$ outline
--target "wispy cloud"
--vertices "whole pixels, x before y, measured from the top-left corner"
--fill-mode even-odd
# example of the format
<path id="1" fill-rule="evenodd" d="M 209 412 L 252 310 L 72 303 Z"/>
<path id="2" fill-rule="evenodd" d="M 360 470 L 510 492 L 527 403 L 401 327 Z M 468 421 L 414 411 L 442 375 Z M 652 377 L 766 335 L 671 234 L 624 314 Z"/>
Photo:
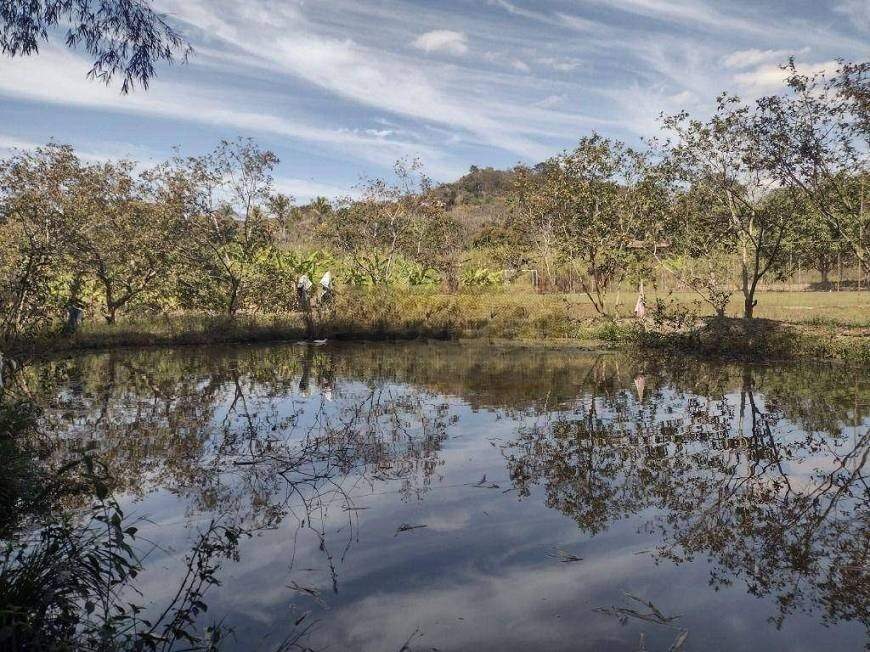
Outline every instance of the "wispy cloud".
<path id="1" fill-rule="evenodd" d="M 851 22 L 853 26 L 862 31 L 870 32 L 870 4 L 865 0 L 844 0 L 834 6 L 834 11 L 847 17 Z"/>
<path id="2" fill-rule="evenodd" d="M 356 158 L 386 165 L 401 156 L 422 156 L 436 164 L 444 157 L 435 148 L 409 141 L 386 141 L 382 138 L 344 128 L 325 128 L 290 120 L 255 106 L 230 108 L 222 101 L 220 89 L 184 86 L 164 81 L 156 85 L 146 94 L 142 93 L 120 96 L 116 90 L 85 80 L 79 73 L 87 61 L 67 51 L 45 48 L 39 57 L 12 61 L 0 58 L 0 94 L 55 104 L 84 107 L 96 110 L 145 115 L 175 120 L 225 126 L 246 134 L 270 134 L 333 146 Z"/>
<path id="3" fill-rule="evenodd" d="M 0 134 L 0 150 L 7 153 L 17 149 L 20 150 L 28 150 L 33 149 L 43 144 L 33 141 L 6 134 Z"/>
<path id="4" fill-rule="evenodd" d="M 543 99 L 535 102 L 535 106 L 546 109 L 559 105 L 563 99 L 560 95 L 550 95 Z"/>
<path id="5" fill-rule="evenodd" d="M 443 52 L 451 55 L 458 56 L 466 54 L 468 50 L 467 36 L 463 33 L 450 30 L 433 30 L 420 35 L 413 42 L 414 47 L 425 52 Z"/>
<path id="6" fill-rule="evenodd" d="M 504 10 L 512 15 L 541 22 L 552 24 L 556 22 L 552 15 L 539 11 L 532 10 L 524 7 L 519 6 L 507 0 L 487 0 L 487 3 L 491 6 L 497 7 Z"/>
<path id="7" fill-rule="evenodd" d="M 761 50 L 753 48 L 753 49 L 740 50 L 732 52 L 722 59 L 724 65 L 729 68 L 742 69 L 763 63 L 767 63 L 772 61 L 781 62 L 785 61 L 788 57 L 795 53 L 785 50 Z"/>
<path id="8" fill-rule="evenodd" d="M 574 15 L 563 13 L 556 14 L 559 21 L 566 26 L 574 30 L 584 32 L 590 32 L 601 27 L 600 23 Z"/>
<path id="9" fill-rule="evenodd" d="M 540 57 L 536 59 L 537 63 L 560 72 L 570 72 L 582 65 L 581 61 L 574 59 L 568 59 L 552 57 Z"/>
<path id="10" fill-rule="evenodd" d="M 351 39 L 340 39 L 321 35 L 294 14 L 287 24 L 278 24 L 273 18 L 249 27 L 251 35 L 243 35 L 240 30 L 221 27 L 226 18 L 203 17 L 204 7 L 200 4 L 200 10 L 187 15 L 205 25 L 216 25 L 216 31 L 231 45 L 252 55 L 261 52 L 256 44 L 265 32 L 271 31 L 273 47 L 265 65 L 276 66 L 286 74 L 302 78 L 309 83 L 349 100 L 411 118 L 447 125 L 468 131 L 475 140 L 533 160 L 544 155 L 550 150 L 526 135 L 535 129 L 535 125 L 505 124 L 498 119 L 498 103 L 480 101 L 490 95 L 475 89 L 471 81 L 481 79 L 476 73 L 463 79 L 465 71 L 445 68 L 434 62 L 410 60 L 396 53 L 370 47 Z M 433 30 L 417 38 L 426 37 L 423 44 L 431 49 L 453 48 L 458 54 L 457 43 L 467 47 L 464 35 L 450 30 Z M 232 23 L 244 23 L 243 17 Z M 250 2 L 244 11 L 250 10 Z"/>
<path id="11" fill-rule="evenodd" d="M 725 13 L 703 0 L 587 0 L 616 11 L 636 14 L 674 23 L 714 29 L 718 31 L 737 30 L 752 33 L 762 32 L 765 26 L 759 22 L 742 16 Z M 728 4 L 732 7 L 737 7 L 736 3 Z"/>
<path id="12" fill-rule="evenodd" d="M 301 203 L 308 202 L 321 196 L 333 199 L 357 195 L 353 188 L 325 183 L 312 179 L 279 177 L 274 180 L 275 189 L 285 194 L 292 196 L 296 202 Z"/>
<path id="13" fill-rule="evenodd" d="M 154 0 L 157 9 L 167 13 L 193 41 L 198 54 L 189 65 L 162 69 L 148 92 L 126 96 L 84 79 L 90 62 L 67 51 L 47 48 L 36 58 L 0 59 L 0 122 L 5 133 L 25 143 L 73 134 L 90 152 L 114 151 L 112 141 L 141 139 L 158 148 L 184 137 L 199 146 L 236 133 L 253 136 L 282 155 L 282 175 L 302 188 L 315 182 L 338 187 L 361 174 L 386 174 L 394 158 L 419 155 L 436 178 L 447 179 L 475 164 L 503 166 L 545 159 L 591 129 L 630 140 L 657 133 L 657 114 L 686 108 L 703 116 L 720 90 L 733 90 L 749 98 L 774 89 L 783 81 L 778 66 L 793 54 L 816 63 L 866 55 L 866 42 L 856 35 L 868 25 L 866 3 L 843 0 L 832 6 L 789 7 L 738 0 L 729 4 L 707 0 L 536 0 L 447 0 L 437 3 L 415 0 L 283 2 L 268 0 Z M 99 114 L 115 131 L 79 126 L 77 120 L 96 122 Z"/>
<path id="14" fill-rule="evenodd" d="M 82 161 L 100 163 L 108 161 L 135 160 L 143 169 L 159 160 L 159 154 L 146 148 L 128 143 L 101 142 L 95 147 L 87 143 L 83 144 L 73 143 L 55 138 L 50 138 L 43 141 L 38 141 L 0 133 L 0 153 L 8 155 L 16 151 L 28 151 L 44 146 L 52 142 L 64 145 L 77 145 L 76 154 Z"/>

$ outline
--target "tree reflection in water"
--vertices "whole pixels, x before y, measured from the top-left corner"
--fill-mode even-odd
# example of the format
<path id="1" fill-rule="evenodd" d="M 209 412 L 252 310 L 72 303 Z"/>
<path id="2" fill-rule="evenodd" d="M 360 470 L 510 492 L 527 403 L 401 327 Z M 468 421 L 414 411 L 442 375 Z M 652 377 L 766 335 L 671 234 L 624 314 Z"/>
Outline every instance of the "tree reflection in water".
<path id="1" fill-rule="evenodd" d="M 709 582 L 716 590 L 742 579 L 753 596 L 775 596 L 779 612 L 770 619 L 780 627 L 785 617 L 796 610 L 820 611 L 826 623 L 855 619 L 870 627 L 870 576 L 868 572 L 870 509 L 865 466 L 870 448 L 870 429 L 835 427 L 832 432 L 799 429 L 784 417 L 784 406 L 757 396 L 753 371 L 743 367 L 739 392 L 701 396 L 667 386 L 637 397 L 629 389 L 613 392 L 608 385 L 587 395 L 572 411 L 543 412 L 534 426 L 520 428 L 516 440 L 502 447 L 511 477 L 522 496 L 528 497 L 536 484 L 544 487 L 547 505 L 574 519 L 581 530 L 595 535 L 616 521 L 654 509 L 644 527 L 657 530 L 662 540 L 654 555 L 680 564 L 702 554 L 715 563 Z"/>
<path id="2" fill-rule="evenodd" d="M 251 347 L 182 351 L 119 352 L 42 362 L 20 370 L 7 386 L 2 402 L 33 406 L 31 427 L 11 426 L 4 433 L 4 469 L 2 539 L 9 544 L 0 580 L 4 598 L 39 559 L 55 568 L 90 553 L 121 556 L 97 572 L 112 590 L 74 585 L 40 599 L 19 595 L 14 619 L 5 611 L 6 635 L 23 617 L 31 625 L 14 633 L 20 636 L 39 630 L 80 648 L 85 634 L 153 650 L 180 645 L 209 648 L 224 630 L 207 619 L 208 586 L 221 581 L 227 562 L 239 560 L 246 535 L 289 527 L 291 549 L 301 533 L 313 536 L 330 578 L 325 586 L 313 586 L 291 564 L 280 583 L 316 602 L 324 591 L 341 591 L 340 564 L 359 537 L 361 509 L 354 498 L 364 486 L 370 494 L 395 490 L 404 501 L 428 500 L 432 487 L 444 488 L 444 449 L 451 433 L 462 433 L 467 423 L 457 423 L 457 403 L 484 414 L 487 424 L 503 423 L 515 435 L 501 441 L 488 481 L 503 477 L 505 461 L 514 486 L 527 502 L 540 485 L 547 505 L 573 519 L 586 537 L 603 533 L 621 519 L 643 519 L 642 529 L 659 537 L 654 557 L 680 565 L 699 556 L 712 561 L 711 584 L 715 589 L 743 581 L 751 594 L 776 600 L 775 625 L 797 610 L 820 615 L 826 624 L 852 620 L 868 625 L 868 488 L 864 469 L 870 443 L 865 417 L 870 401 L 857 373 L 812 367 L 758 367 L 683 359 L 656 360 L 540 349 L 518 350 L 442 343 L 346 347 Z M 160 491 L 184 504 L 190 546 L 172 603 L 130 615 L 137 578 L 149 565 L 150 544 L 125 531 L 133 526 L 113 497 L 130 502 Z M 304 647 L 314 615 L 301 611 L 283 647 Z M 479 493 L 478 475 L 460 484 Z M 61 537 L 74 548 L 59 548 L 51 537 Z M 117 604 L 128 610 L 124 617 L 112 611 Z"/>
<path id="3" fill-rule="evenodd" d="M 5 549 L 0 560 L 0 645 L 26 649 L 175 649 L 214 649 L 228 632 L 217 622 L 198 632 L 197 617 L 206 611 L 205 589 L 218 583 L 222 558 L 238 561 L 239 539 L 294 519 L 298 527 L 315 533 L 331 572 L 333 592 L 338 592 L 338 577 L 326 527 L 329 510 L 342 509 L 348 521 L 344 552 L 354 539 L 356 510 L 346 484 L 400 481 L 400 493 L 407 498 L 424 495 L 439 464 L 438 452 L 452 420 L 446 403 L 427 391 L 372 385 L 333 405 L 330 400 L 334 376 L 327 358 L 317 361 L 310 346 L 294 365 L 268 369 L 270 375 L 244 374 L 232 364 L 220 373 L 162 376 L 161 371 L 108 357 L 105 367 L 83 379 L 77 364 L 47 366 L 36 375 L 18 374 L 0 397 L 4 410 L 1 420 L 3 445 L 21 448 L 22 454 L 6 458 L 7 484 L 3 491 Z M 137 527 L 127 521 L 115 494 L 145 495 L 161 487 L 186 499 L 190 516 L 208 514 L 208 523 L 195 536 L 177 589 L 171 601 L 150 621 L 135 602 L 135 580 L 151 551 L 136 538 Z M 310 626 L 304 613 L 279 649 L 298 648 Z M 47 477 L 55 487 L 50 500 L 32 487 Z M 39 493 L 39 504 L 28 510 L 22 500 L 29 493 Z M 293 388 L 300 397 L 285 411 L 279 398 L 293 398 Z M 315 399 L 308 398 L 313 374 L 320 392 Z M 54 577 L 51 590 L 36 577 Z M 38 469 L 18 463 L 38 459 Z"/>

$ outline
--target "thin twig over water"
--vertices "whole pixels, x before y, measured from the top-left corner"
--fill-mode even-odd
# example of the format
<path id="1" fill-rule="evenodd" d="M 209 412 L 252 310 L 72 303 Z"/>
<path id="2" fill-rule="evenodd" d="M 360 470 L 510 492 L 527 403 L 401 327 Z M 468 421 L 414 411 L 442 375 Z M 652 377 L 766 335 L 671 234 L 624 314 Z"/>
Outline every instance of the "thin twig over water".
<path id="1" fill-rule="evenodd" d="M 547 556 L 558 560 L 563 563 L 570 563 L 575 562 L 582 561 L 583 558 L 559 548 L 557 548 L 554 554 L 549 552 Z"/>
<path id="2" fill-rule="evenodd" d="M 428 526 L 425 524 L 421 524 L 415 525 L 404 523 L 398 527 L 394 537 L 398 535 L 399 533 L 421 528 L 425 528 Z"/>

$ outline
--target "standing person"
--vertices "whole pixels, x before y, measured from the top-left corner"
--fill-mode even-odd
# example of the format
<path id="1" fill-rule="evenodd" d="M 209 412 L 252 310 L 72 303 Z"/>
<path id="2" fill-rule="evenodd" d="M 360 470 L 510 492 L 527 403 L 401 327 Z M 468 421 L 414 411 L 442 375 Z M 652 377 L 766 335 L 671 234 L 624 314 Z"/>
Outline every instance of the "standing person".
<path id="1" fill-rule="evenodd" d="M 643 320 L 645 316 L 646 311 L 645 304 L 645 298 L 643 282 L 641 280 L 639 288 L 639 294 L 634 311 L 637 318 Z"/>
<path id="2" fill-rule="evenodd" d="M 314 334 L 315 326 L 312 312 L 311 291 L 313 284 L 307 274 L 303 274 L 297 281 L 296 287 L 299 306 L 302 313 L 306 331 L 306 337 L 310 339 Z"/>
<path id="3" fill-rule="evenodd" d="M 323 275 L 319 283 L 321 288 L 320 300 L 319 303 L 325 306 L 329 305 L 331 302 L 333 297 L 332 276 L 330 271 L 326 271 Z"/>

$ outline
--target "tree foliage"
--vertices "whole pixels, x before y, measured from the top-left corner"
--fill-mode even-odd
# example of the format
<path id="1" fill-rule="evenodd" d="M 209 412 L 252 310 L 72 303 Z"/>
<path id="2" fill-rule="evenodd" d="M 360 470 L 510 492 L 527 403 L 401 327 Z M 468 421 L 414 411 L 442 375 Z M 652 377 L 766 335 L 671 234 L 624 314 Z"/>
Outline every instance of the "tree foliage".
<path id="1" fill-rule="evenodd" d="M 868 179 L 870 172 L 870 62 L 854 63 L 840 62 L 836 70 L 829 74 L 824 71 L 809 75 L 799 72 L 794 60 L 790 60 L 785 68 L 788 75 L 786 93 L 764 97 L 758 101 L 757 127 L 759 131 L 760 150 L 767 170 L 785 187 L 805 198 L 817 214 L 851 249 L 863 266 L 867 263 L 868 214 L 866 208 Z"/>
<path id="2" fill-rule="evenodd" d="M 513 200 L 516 208 L 516 218 L 532 244 L 538 248 L 548 278 L 552 284 L 555 262 L 570 261 L 580 274 L 583 290 L 599 313 L 607 313 L 607 289 L 630 269 L 637 256 L 632 246 L 641 231 L 641 213 L 635 207 L 641 174 L 641 155 L 622 144 L 596 134 L 581 140 L 576 148 L 551 159 L 536 169 L 521 167 L 517 170 Z"/>
<path id="3" fill-rule="evenodd" d="M 338 209 L 326 212 L 323 233 L 328 242 L 339 252 L 349 257 L 354 267 L 373 285 L 385 285 L 396 271 L 396 267 L 401 258 L 417 262 L 424 270 L 432 269 L 455 279 L 455 254 L 459 247 L 459 225 L 445 210 L 443 202 L 434 195 L 431 179 L 424 174 L 420 161 L 399 160 L 394 167 L 394 182 L 371 178 L 362 184 L 360 197 L 354 200 L 346 199 Z"/>
<path id="4" fill-rule="evenodd" d="M 94 60 L 88 76 L 108 83 L 118 75 L 122 78 L 121 91 L 126 94 L 137 85 L 146 88 L 155 74 L 155 64 L 162 61 L 170 63 L 178 59 L 185 61 L 193 49 L 185 39 L 164 17 L 153 10 L 147 0 L 8 0 L 0 4 L 0 51 L 12 57 L 38 54 L 41 43 L 46 42 L 55 30 L 65 30 L 64 43 L 71 48 L 82 47 Z"/>

